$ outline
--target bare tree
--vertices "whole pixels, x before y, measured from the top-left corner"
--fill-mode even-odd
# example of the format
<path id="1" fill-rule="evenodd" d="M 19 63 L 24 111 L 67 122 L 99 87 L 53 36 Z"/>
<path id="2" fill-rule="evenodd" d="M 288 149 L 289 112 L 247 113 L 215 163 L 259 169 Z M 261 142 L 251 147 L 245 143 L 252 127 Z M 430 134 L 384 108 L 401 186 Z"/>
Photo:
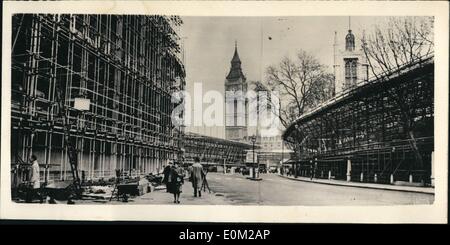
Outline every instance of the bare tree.
<path id="1" fill-rule="evenodd" d="M 308 110 L 313 108 L 321 102 L 331 97 L 333 89 L 333 74 L 326 72 L 326 67 L 323 65 L 313 56 L 304 51 L 299 51 L 294 60 L 287 57 L 283 58 L 279 64 L 275 66 L 269 66 L 266 71 L 266 79 L 268 87 L 279 92 L 279 97 L 278 99 L 280 103 L 279 110 L 272 110 L 278 116 L 283 126 L 286 127 L 290 124 L 297 118 Z M 270 108 L 277 108 L 276 105 Z"/>
<path id="2" fill-rule="evenodd" d="M 372 32 L 362 39 L 362 48 L 366 56 L 372 73 L 376 79 L 386 79 L 385 74 L 394 74 L 397 72 L 401 72 L 401 68 L 417 63 L 433 54 L 434 48 L 433 27 L 434 21 L 433 17 L 393 17 L 388 19 L 384 27 L 377 25 Z M 388 91 L 399 109 L 400 115 L 400 122 L 409 140 L 418 164 L 422 167 L 423 161 L 417 143 L 414 132 L 416 126 L 414 104 L 419 102 L 420 98 L 410 95 L 402 86 L 398 86 Z"/>
<path id="3" fill-rule="evenodd" d="M 413 63 L 431 55 L 434 51 L 433 30 L 434 21 L 433 17 L 390 17 L 384 26 L 376 25 L 373 31 L 363 38 L 361 42 L 363 51 L 367 58 L 373 75 L 378 78 L 381 74 L 389 73 L 405 65 Z"/>

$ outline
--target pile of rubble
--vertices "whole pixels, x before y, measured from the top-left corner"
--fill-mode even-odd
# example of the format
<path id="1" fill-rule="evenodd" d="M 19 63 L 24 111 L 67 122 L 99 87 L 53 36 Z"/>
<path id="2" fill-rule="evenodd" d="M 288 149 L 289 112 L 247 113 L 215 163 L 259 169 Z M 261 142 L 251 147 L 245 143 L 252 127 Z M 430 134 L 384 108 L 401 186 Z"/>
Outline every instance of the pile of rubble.
<path id="1" fill-rule="evenodd" d="M 85 198 L 104 199 L 111 199 L 115 196 L 118 200 L 121 196 L 125 202 L 128 198 L 128 196 L 140 196 L 153 191 L 156 189 L 161 189 L 162 183 L 162 176 L 155 175 L 151 173 L 143 177 L 139 177 L 131 178 L 127 176 L 123 178 L 111 178 L 106 181 L 104 179 L 100 179 L 96 181 L 89 181 L 84 184 L 85 190 L 83 197 Z"/>

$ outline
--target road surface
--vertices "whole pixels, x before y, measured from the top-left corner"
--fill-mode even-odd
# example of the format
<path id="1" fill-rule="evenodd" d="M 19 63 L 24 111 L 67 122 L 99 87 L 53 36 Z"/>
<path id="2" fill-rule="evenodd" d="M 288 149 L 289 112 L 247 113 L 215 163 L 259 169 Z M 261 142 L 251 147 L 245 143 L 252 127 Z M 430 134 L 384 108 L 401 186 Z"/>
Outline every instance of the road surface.
<path id="1" fill-rule="evenodd" d="M 223 195 L 230 202 L 235 205 L 322 205 L 393 205 L 422 204 L 432 204 L 434 199 L 434 195 L 428 194 L 385 190 L 350 187 L 338 186 L 306 182 L 286 179 L 274 174 L 260 174 L 263 180 L 259 181 L 254 181 L 246 179 L 246 177 L 239 174 L 227 175 L 220 173 L 209 173 L 207 177 L 210 189 L 218 195 Z"/>

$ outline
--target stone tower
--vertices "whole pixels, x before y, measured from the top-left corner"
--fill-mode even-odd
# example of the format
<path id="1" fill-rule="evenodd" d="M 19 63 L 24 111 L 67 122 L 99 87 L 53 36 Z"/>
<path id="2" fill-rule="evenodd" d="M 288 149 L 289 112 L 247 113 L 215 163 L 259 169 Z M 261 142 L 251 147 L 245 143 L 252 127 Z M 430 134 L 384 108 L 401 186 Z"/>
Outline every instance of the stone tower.
<path id="1" fill-rule="evenodd" d="M 367 60 L 362 49 L 360 48 L 356 48 L 355 36 L 352 32 L 350 24 L 350 17 L 349 20 L 349 29 L 347 34 L 345 38 L 345 50 L 337 50 L 338 45 L 337 42 L 337 33 L 335 33 L 334 48 L 334 66 L 333 64 L 335 78 L 335 82 L 334 86 L 335 90 L 335 95 L 341 92 L 352 88 L 367 81 L 368 79 L 368 67 Z"/>
<path id="2" fill-rule="evenodd" d="M 248 103 L 246 96 L 248 84 L 242 70 L 241 63 L 237 49 L 237 42 L 235 42 L 235 49 L 233 57 L 231 61 L 231 67 L 225 81 L 225 92 L 229 94 L 232 93 L 234 94 L 233 98 L 226 98 L 225 109 L 225 131 L 226 139 L 233 140 L 242 141 L 247 139 L 247 130 L 248 108 Z"/>

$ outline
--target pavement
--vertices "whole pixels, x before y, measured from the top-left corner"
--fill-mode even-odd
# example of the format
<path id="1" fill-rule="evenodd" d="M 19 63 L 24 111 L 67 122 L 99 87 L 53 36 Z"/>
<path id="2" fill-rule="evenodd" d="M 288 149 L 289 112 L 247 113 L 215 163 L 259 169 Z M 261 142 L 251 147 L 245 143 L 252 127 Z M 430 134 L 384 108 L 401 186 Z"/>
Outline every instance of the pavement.
<path id="1" fill-rule="evenodd" d="M 366 188 L 397 191 L 410 192 L 430 194 L 434 194 L 435 192 L 433 187 L 423 187 L 405 186 L 395 185 L 383 184 L 369 183 L 353 182 L 349 182 L 341 180 L 315 179 L 311 179 L 307 177 L 303 177 L 299 176 L 296 178 L 292 176 L 288 176 L 279 174 L 279 176 L 285 178 L 293 180 L 300 181 L 315 183 L 332 185 L 353 187 Z"/>
<path id="2" fill-rule="evenodd" d="M 181 205 L 179 204 L 188 205 L 225 205 L 230 204 L 230 201 L 225 198 L 222 194 L 213 192 L 209 193 L 208 191 L 202 193 L 202 197 L 194 197 L 194 190 L 190 182 L 186 181 L 182 188 L 182 192 L 180 196 L 180 204 L 173 203 L 173 194 L 166 192 L 166 189 L 157 190 L 138 197 L 134 199 L 134 203 L 138 204 L 142 203 L 149 204 L 162 204 Z"/>
<path id="3" fill-rule="evenodd" d="M 113 200 L 109 201 L 110 193 L 103 195 L 108 198 L 93 200 L 94 199 L 76 200 L 77 204 L 94 204 L 92 203 L 101 204 L 100 203 L 113 205 L 118 204 L 155 204 L 162 205 L 160 204 L 169 205 L 226 205 L 232 203 L 221 194 L 212 192 L 202 192 L 202 197 L 194 197 L 194 191 L 191 182 L 186 180 L 184 185 L 182 187 L 182 192 L 180 195 L 180 204 L 173 203 L 173 194 L 166 192 L 164 185 L 160 186 L 152 191 L 145 194 L 141 196 L 134 197 L 130 197 L 126 203 L 121 200 L 118 201 L 117 198 L 113 198 Z"/>
<path id="4" fill-rule="evenodd" d="M 363 183 L 358 183 L 332 180 L 332 181 L 314 179 L 313 181 L 307 178 L 294 178 L 267 173 L 259 176 L 263 179 L 259 181 L 253 181 L 240 174 L 226 174 L 209 172 L 207 178 L 211 192 L 202 192 L 202 197 L 194 197 L 191 183 L 186 180 L 180 198 L 181 204 L 173 204 L 173 194 L 167 193 L 164 186 L 140 196 L 129 198 L 127 203 L 114 199 L 109 202 L 110 193 L 104 193 L 105 199 L 91 199 L 75 200 L 76 204 L 96 204 L 119 205 L 127 204 L 164 205 L 256 205 L 281 206 L 285 205 L 300 206 L 331 206 L 388 205 L 401 205 L 432 204 L 435 196 L 431 193 L 415 191 L 416 187 L 382 185 L 368 184 L 361 188 Z"/>

